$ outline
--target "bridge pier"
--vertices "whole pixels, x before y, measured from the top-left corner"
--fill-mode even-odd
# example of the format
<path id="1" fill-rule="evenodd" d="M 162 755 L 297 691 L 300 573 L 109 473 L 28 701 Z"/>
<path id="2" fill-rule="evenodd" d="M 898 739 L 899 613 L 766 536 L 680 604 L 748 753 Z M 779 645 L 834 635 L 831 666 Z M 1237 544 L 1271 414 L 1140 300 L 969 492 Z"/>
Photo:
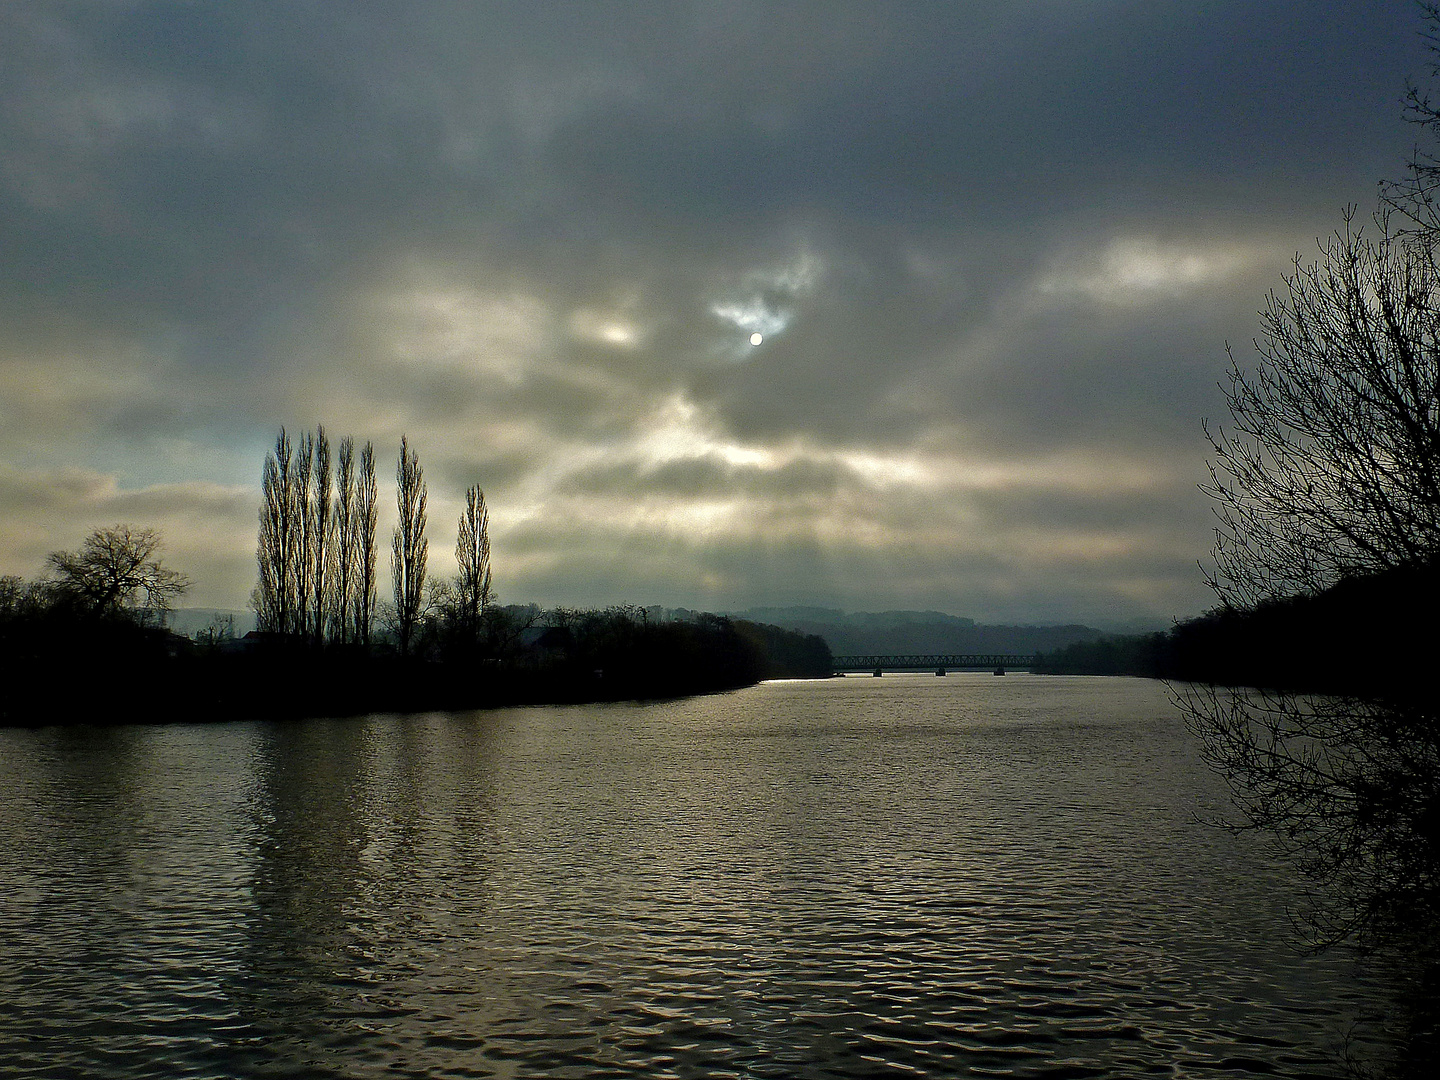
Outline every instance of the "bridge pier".
<path id="1" fill-rule="evenodd" d="M 938 667 L 935 673 L 937 677 L 943 677 L 947 675 L 947 670 L 943 665 Z"/>
<path id="2" fill-rule="evenodd" d="M 873 677 L 881 677 L 883 673 L 883 669 L 880 667 L 876 667 L 873 672 Z"/>

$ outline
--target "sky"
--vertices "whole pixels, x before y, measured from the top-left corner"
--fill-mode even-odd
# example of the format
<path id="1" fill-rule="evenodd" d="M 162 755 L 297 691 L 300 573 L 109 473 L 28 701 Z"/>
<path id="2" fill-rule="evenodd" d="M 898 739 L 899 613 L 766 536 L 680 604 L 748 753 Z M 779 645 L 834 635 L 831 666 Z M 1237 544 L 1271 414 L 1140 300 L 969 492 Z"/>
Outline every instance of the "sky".
<path id="1" fill-rule="evenodd" d="M 0 5 L 0 574 L 40 575 L 48 552 L 77 547 L 92 529 L 121 522 L 161 532 L 166 563 L 194 580 L 186 605 L 245 608 L 254 581 L 260 467 L 281 426 L 374 442 L 381 476 L 381 575 L 387 581 L 395 461 L 404 432 L 426 471 L 432 574 L 448 575 L 464 489 L 480 483 L 489 503 L 496 589 L 502 601 L 583 606 L 630 603 L 726 610 L 805 603 L 853 610 L 932 609 L 985 621 L 1163 625 L 1211 606 L 1200 568 L 1213 539 L 1201 418 L 1223 419 L 1227 342 L 1248 363 L 1266 293 L 1357 205 L 1364 216 L 1425 134 L 1403 120 L 1405 83 L 1429 74 L 1419 10 L 1406 0 L 704 3 L 188 2 L 16 0 Z"/>

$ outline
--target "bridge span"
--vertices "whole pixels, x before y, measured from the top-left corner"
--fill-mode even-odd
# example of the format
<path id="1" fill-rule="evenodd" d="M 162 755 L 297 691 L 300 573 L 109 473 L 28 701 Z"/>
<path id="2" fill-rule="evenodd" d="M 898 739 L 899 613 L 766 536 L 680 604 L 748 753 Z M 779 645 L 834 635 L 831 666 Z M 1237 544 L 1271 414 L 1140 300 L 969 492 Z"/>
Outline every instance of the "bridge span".
<path id="1" fill-rule="evenodd" d="M 937 676 L 945 676 L 949 670 L 990 670 L 999 676 L 1012 669 L 1031 670 L 1036 666 L 1038 657 L 1033 654 L 970 653 L 949 654 L 878 654 L 837 656 L 833 658 L 836 674 L 851 671 L 870 671 L 878 678 L 885 671 L 908 671 L 933 670 Z"/>

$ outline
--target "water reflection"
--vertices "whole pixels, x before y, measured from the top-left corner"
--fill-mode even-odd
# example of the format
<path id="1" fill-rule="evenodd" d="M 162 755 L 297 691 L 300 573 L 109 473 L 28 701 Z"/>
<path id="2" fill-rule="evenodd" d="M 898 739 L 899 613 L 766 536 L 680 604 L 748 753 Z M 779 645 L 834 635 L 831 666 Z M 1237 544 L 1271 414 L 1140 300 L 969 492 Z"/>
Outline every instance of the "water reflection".
<path id="1" fill-rule="evenodd" d="M 255 834 L 252 897 L 242 968 L 233 991 L 246 1021 L 243 1042 L 231 1050 L 259 1052 L 271 1066 L 288 1061 L 300 1070 L 326 1066 L 348 1073 L 346 1058 L 357 1052 L 385 1059 L 432 1036 L 438 1016 L 417 1003 L 442 1000 L 467 962 L 463 943 L 476 935 L 488 900 L 487 876 L 493 857 L 493 766 L 484 725 L 471 718 L 437 716 L 266 725 L 259 728 L 254 763 L 256 794 L 249 810 Z"/>
<path id="2" fill-rule="evenodd" d="M 962 678 L 775 684 L 695 702 L 300 723 L 0 733 L 0 840 L 11 854 L 0 869 L 0 954 L 17 962 L 0 973 L 0 1066 L 111 1075 L 576 1076 L 1326 1075 L 1326 1050 L 1365 1007 L 1384 1007 L 1386 987 L 1361 977 L 1345 957 L 1301 958 L 1281 943 L 1295 880 L 1260 850 L 1197 824 L 1194 815 L 1222 797 L 1157 687 L 1128 681 Z"/>
<path id="3" fill-rule="evenodd" d="M 304 1050 L 337 1015 L 347 1015 L 353 990 L 350 972 L 362 957 L 368 935 L 353 933 L 349 921 L 362 881 L 361 852 L 367 837 L 360 815 L 371 755 L 362 726 L 324 722 L 265 725 L 256 731 L 251 767 L 257 783 L 247 813 L 253 837 L 252 903 L 244 923 L 244 945 L 232 992 L 242 1017 L 246 1043 L 263 1045 L 278 1056 L 304 1057 Z"/>

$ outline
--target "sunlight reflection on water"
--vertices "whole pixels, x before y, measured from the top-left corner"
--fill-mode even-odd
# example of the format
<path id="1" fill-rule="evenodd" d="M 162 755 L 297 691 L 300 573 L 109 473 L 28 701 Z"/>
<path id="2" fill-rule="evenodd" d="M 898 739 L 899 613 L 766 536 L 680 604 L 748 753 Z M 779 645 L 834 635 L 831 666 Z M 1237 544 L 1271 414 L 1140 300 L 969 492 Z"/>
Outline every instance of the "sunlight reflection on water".
<path id="1" fill-rule="evenodd" d="M 10 1076 L 868 1076 L 1333 1075 L 1330 1053 L 1356 1016 L 1385 1000 L 1343 955 L 1303 958 L 1284 944 L 1294 878 L 1252 845 L 1195 821 L 1224 801 L 1159 685 L 1138 680 L 965 676 L 780 683 L 693 701 L 290 723 L 0 731 L 0 1067 Z"/>

